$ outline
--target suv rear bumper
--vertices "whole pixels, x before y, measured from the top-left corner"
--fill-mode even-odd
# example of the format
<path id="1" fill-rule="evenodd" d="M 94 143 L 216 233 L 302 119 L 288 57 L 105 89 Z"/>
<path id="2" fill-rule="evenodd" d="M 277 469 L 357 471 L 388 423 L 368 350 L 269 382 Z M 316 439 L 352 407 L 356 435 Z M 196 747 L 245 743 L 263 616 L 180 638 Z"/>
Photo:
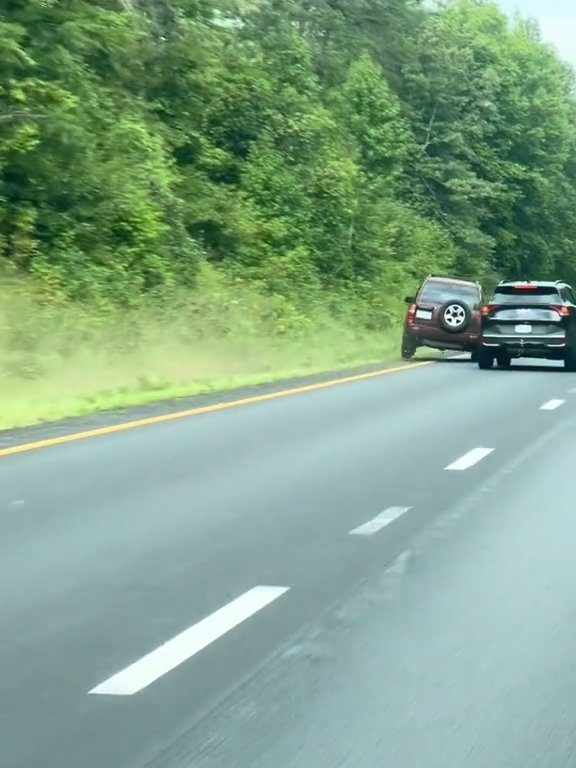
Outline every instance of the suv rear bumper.
<path id="1" fill-rule="evenodd" d="M 409 334 L 415 341 L 419 345 L 438 349 L 467 350 L 473 350 L 480 342 L 480 333 L 465 331 L 461 333 L 448 333 L 439 328 L 421 325 L 415 323 L 405 328 L 405 333 Z"/>
<path id="2" fill-rule="evenodd" d="M 517 357 L 564 357 L 567 346 L 565 334 L 551 335 L 533 335 L 520 337 L 516 336 L 506 336 L 500 335 L 482 335 L 482 348 L 494 350 L 494 351 L 503 350 Z"/>

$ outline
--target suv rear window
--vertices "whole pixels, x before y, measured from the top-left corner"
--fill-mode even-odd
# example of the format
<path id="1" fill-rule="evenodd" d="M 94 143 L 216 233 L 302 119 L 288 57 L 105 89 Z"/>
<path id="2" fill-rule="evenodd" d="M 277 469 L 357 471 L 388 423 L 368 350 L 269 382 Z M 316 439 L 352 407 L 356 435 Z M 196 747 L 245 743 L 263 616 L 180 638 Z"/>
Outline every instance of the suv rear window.
<path id="1" fill-rule="evenodd" d="M 505 286 L 497 289 L 491 303 L 500 304 L 516 304 L 520 302 L 523 304 L 540 304 L 563 303 L 558 289 L 554 287 L 544 286 L 534 286 L 529 289 L 513 286 Z"/>
<path id="2" fill-rule="evenodd" d="M 461 299 L 473 304 L 479 302 L 480 298 L 480 292 L 478 286 L 464 284 L 436 281 L 428 281 L 423 287 L 418 298 L 419 302 L 443 303 L 452 299 Z"/>

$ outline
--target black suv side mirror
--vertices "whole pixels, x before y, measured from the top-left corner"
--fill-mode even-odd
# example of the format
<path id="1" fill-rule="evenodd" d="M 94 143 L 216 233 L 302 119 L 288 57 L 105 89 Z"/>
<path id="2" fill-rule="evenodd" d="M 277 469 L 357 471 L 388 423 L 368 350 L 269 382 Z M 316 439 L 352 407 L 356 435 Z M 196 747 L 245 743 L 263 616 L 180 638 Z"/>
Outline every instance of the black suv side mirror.
<path id="1" fill-rule="evenodd" d="M 412 304 L 416 302 L 416 297 L 414 296 L 409 296 L 404 298 L 406 299 L 404 300 L 406 304 Z"/>

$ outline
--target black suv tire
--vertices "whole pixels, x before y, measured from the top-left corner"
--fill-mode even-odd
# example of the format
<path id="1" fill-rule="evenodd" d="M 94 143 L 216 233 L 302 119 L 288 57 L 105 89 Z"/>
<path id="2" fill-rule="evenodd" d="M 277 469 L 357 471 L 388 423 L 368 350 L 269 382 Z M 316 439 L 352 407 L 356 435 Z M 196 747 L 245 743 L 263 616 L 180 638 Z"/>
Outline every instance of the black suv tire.
<path id="1" fill-rule="evenodd" d="M 564 367 L 567 372 L 576 372 L 576 354 L 574 350 L 567 350 L 566 355 L 564 361 Z"/>
<path id="2" fill-rule="evenodd" d="M 494 354 L 488 350 L 481 349 L 478 355 L 478 365 L 481 370 L 488 370 L 492 368 L 494 364 L 495 358 Z"/>
<path id="3" fill-rule="evenodd" d="M 438 314 L 439 322 L 444 331 L 451 333 L 460 333 L 466 330 L 471 321 L 471 309 L 467 304 L 460 300 L 451 300 L 444 303 L 441 307 Z"/>

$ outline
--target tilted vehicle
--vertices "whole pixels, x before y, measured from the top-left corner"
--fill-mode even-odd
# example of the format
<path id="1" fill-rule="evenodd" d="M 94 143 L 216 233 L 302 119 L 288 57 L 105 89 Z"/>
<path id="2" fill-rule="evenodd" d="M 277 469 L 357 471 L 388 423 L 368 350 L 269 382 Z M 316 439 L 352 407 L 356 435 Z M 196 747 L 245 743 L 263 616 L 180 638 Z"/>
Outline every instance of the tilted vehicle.
<path id="1" fill-rule="evenodd" d="M 425 279 L 416 296 L 408 297 L 405 300 L 409 305 L 405 321 L 401 352 L 404 359 L 411 359 L 419 347 L 423 346 L 441 350 L 455 350 L 472 352 L 474 357 L 478 350 L 481 328 L 481 317 L 480 312 L 483 301 L 482 290 L 480 283 L 448 277 L 431 275 Z"/>
<path id="2" fill-rule="evenodd" d="M 509 367 L 513 358 L 540 358 L 564 361 L 565 369 L 576 372 L 576 295 L 570 285 L 561 281 L 551 282 L 529 281 L 506 281 L 499 284 L 490 303 L 482 307 L 482 326 L 481 347 L 478 358 L 480 369 L 489 369 L 496 363 L 501 367 Z"/>

